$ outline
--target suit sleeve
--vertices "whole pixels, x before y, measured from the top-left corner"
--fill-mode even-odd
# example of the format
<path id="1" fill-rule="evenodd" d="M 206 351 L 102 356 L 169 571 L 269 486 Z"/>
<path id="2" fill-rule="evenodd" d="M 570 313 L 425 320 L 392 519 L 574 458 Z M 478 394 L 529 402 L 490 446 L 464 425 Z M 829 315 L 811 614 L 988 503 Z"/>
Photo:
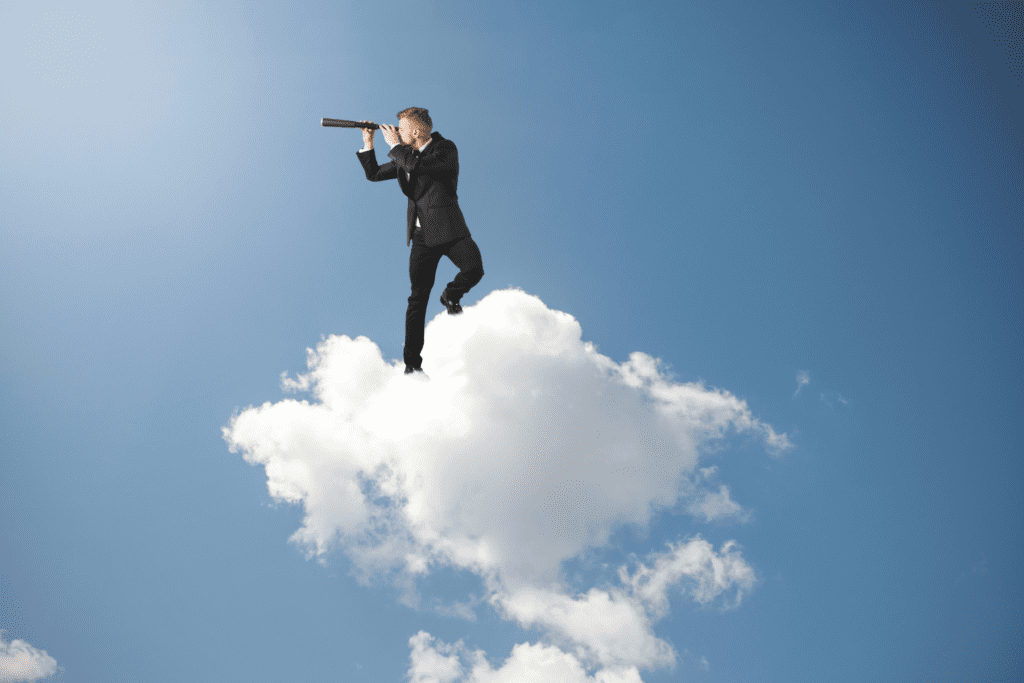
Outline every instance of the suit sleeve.
<path id="1" fill-rule="evenodd" d="M 374 149 L 371 149 L 365 152 L 357 152 L 357 156 L 364 170 L 367 179 L 374 182 L 388 180 L 397 178 L 397 166 L 394 161 L 390 161 L 382 166 L 377 165 Z"/>
<path id="2" fill-rule="evenodd" d="M 432 153 L 425 152 L 419 156 L 414 155 L 412 146 L 401 144 L 392 148 L 388 156 L 393 159 L 395 164 L 410 173 L 416 172 L 433 176 L 440 176 L 458 173 L 459 168 L 457 147 L 449 139 L 431 144 L 439 147 Z"/>

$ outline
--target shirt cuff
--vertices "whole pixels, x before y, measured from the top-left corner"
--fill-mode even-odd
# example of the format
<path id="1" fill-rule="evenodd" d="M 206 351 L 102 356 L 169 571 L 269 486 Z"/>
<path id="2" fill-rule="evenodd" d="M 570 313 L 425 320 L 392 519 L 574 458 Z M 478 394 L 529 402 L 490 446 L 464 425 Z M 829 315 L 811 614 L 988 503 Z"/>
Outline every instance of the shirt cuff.
<path id="1" fill-rule="evenodd" d="M 364 148 L 359 150 L 358 149 L 358 153 L 362 153 L 365 152 L 370 151 L 374 148 Z"/>

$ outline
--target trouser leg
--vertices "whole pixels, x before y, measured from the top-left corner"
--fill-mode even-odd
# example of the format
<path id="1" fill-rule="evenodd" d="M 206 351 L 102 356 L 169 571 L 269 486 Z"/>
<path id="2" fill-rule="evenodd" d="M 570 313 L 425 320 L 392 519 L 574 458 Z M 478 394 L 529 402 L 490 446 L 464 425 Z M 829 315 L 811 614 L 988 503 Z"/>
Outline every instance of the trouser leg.
<path id="1" fill-rule="evenodd" d="M 464 237 L 446 246 L 446 254 L 450 259 L 460 270 L 453 280 L 446 287 L 451 302 L 459 302 L 464 294 L 466 293 L 482 279 L 484 273 L 480 251 L 472 237 Z"/>
<path id="2" fill-rule="evenodd" d="M 422 234 L 418 230 L 414 233 L 410 256 L 409 268 L 411 288 L 406 315 L 405 344 L 403 354 L 405 363 L 415 368 L 420 368 L 422 361 L 421 352 L 424 342 L 425 317 L 431 291 L 435 278 L 437 265 L 443 253 L 441 249 L 427 247 L 423 242 Z"/>

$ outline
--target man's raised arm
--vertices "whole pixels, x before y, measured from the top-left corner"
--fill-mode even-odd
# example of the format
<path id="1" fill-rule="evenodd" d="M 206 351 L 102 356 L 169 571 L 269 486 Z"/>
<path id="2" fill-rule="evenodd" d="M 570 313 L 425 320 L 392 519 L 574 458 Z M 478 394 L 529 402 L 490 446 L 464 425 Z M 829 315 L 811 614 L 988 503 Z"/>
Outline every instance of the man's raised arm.
<path id="1" fill-rule="evenodd" d="M 411 145 L 403 143 L 398 129 L 388 124 L 381 124 L 380 129 L 385 140 L 392 147 L 388 156 L 394 160 L 398 166 L 404 169 L 410 174 L 414 172 L 436 176 L 458 173 L 458 161 L 457 148 L 450 140 L 442 140 L 430 142 L 431 152 L 425 152 L 426 156 L 414 154 L 414 149 Z"/>
<path id="2" fill-rule="evenodd" d="M 375 129 L 361 128 L 364 143 L 363 148 L 357 152 L 357 156 L 364 169 L 367 179 L 374 182 L 397 178 L 397 167 L 394 161 L 389 162 L 382 166 L 377 165 L 373 144 Z M 360 121 L 365 123 L 368 121 Z"/>
<path id="3" fill-rule="evenodd" d="M 400 144 L 393 147 L 388 155 L 396 164 L 410 173 L 415 172 L 432 175 L 455 174 L 459 171 L 458 153 L 455 144 L 447 139 L 429 143 L 434 149 L 432 154 L 414 155 L 412 146 Z"/>

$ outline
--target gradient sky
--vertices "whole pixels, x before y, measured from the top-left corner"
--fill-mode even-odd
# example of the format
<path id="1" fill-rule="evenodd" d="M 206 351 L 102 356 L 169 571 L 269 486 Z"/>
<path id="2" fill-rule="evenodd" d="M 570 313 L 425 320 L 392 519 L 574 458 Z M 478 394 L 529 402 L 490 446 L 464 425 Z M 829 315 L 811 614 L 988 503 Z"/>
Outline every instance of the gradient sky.
<path id="1" fill-rule="evenodd" d="M 43 679 L 12 673 L 16 649 L 61 681 L 402 681 L 417 632 L 484 652 L 496 670 L 518 644 L 553 642 L 479 602 L 471 619 L 451 606 L 485 595 L 478 574 L 447 566 L 417 578 L 421 604 L 411 607 L 398 580 L 356 581 L 352 548 L 342 545 L 314 559 L 289 538 L 304 525 L 304 507 L 271 497 L 266 471 L 230 449 L 221 430 L 249 407 L 286 400 L 282 378 L 306 374 L 307 351 L 331 335 L 366 336 L 388 361 L 401 358 L 408 285 L 404 198 L 395 183 L 367 184 L 356 158 L 358 131 L 320 128 L 320 117 L 391 121 L 406 106 L 428 107 L 438 132 L 459 145 L 461 205 L 487 273 L 463 302 L 468 308 L 494 291 L 517 288 L 577 321 L 584 341 L 619 365 L 637 351 L 659 360 L 668 382 L 722 389 L 793 446 L 775 453 L 765 439 L 731 428 L 699 450 L 700 462 L 742 511 L 708 520 L 682 502 L 564 563 L 564 579 L 582 592 L 616 575 L 614 570 L 699 534 L 718 552 L 733 540 L 756 578 L 735 605 L 735 587 L 705 605 L 678 591 L 653 632 L 675 649 L 675 667 L 640 670 L 643 682 L 1018 680 L 1024 675 L 1020 594 L 1024 563 L 1021 449 L 1024 209 L 1024 97 L 1020 3 L 833 1 L 531 2 L 262 3 L 0 3 L 0 668 L 0 681 Z M 444 310 L 435 298 L 456 269 L 444 260 L 427 320 Z"/>

